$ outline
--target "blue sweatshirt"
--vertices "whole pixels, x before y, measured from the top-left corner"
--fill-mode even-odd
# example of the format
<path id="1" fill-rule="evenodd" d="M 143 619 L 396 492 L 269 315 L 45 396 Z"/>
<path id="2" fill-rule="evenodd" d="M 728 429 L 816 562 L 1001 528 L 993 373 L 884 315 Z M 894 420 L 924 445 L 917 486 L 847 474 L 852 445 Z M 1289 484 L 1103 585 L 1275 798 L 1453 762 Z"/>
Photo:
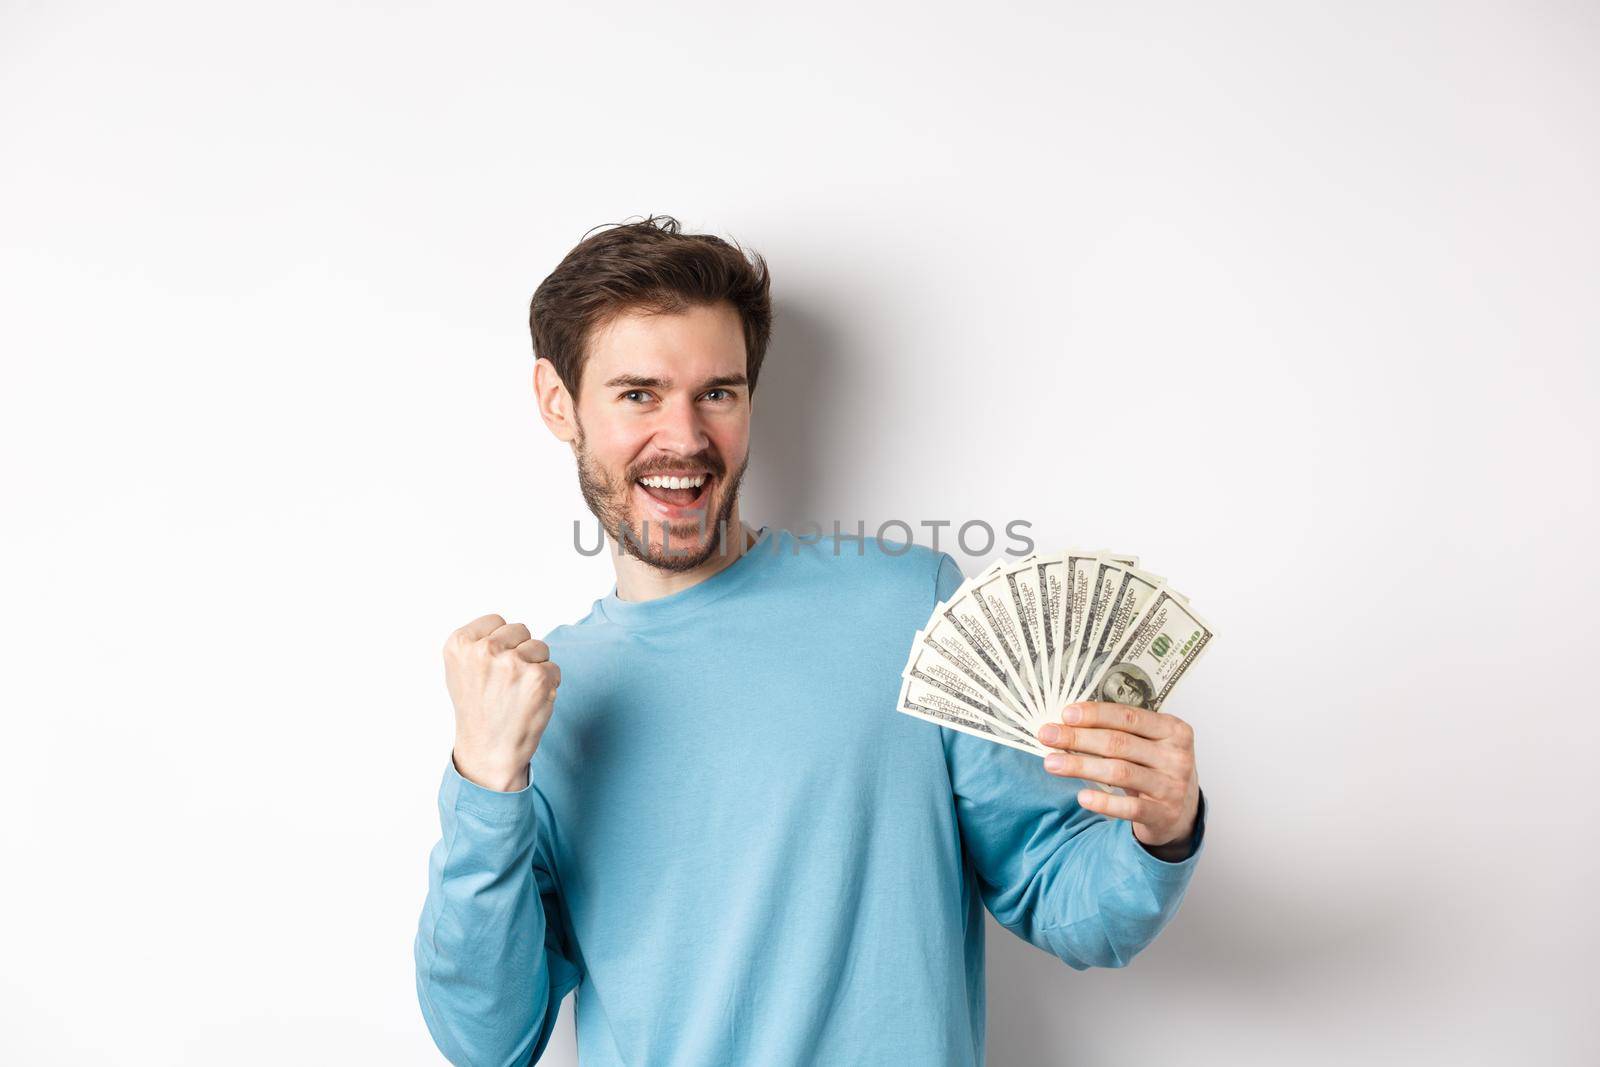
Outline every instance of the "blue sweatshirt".
<path id="1" fill-rule="evenodd" d="M 1203 806 L 1192 855 L 1177 864 L 1154 857 L 1133 838 L 1131 824 L 1080 809 L 1074 797 L 1082 782 L 1047 774 L 1038 756 L 915 719 L 896 710 L 900 676 L 914 633 L 963 580 L 953 558 L 925 547 L 830 539 L 806 545 L 787 531 L 766 529 L 737 561 L 693 587 L 647 602 L 598 599 L 585 617 L 544 637 L 563 675 L 554 710 L 521 792 L 494 792 L 464 780 L 447 758 L 438 798 L 442 837 L 430 855 L 428 888 L 414 945 L 419 1005 L 436 1044 L 455 1065 L 530 1064 L 545 1051 L 564 995 L 576 988 L 576 1038 L 583 1067 L 780 1067 L 817 1064 L 982 1065 L 985 1027 L 984 906 L 1009 930 L 1075 968 L 1125 966 L 1175 914 L 1203 846 Z"/>

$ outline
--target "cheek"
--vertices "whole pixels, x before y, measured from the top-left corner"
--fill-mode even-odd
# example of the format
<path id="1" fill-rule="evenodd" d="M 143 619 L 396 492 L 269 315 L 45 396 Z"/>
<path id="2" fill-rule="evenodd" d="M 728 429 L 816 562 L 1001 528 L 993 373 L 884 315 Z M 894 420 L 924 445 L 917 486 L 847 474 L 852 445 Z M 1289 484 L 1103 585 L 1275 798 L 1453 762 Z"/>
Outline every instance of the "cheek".
<path id="1" fill-rule="evenodd" d="M 648 444 L 649 436 L 625 426 L 602 426 L 589 431 L 587 437 L 588 447 L 593 455 L 608 468 L 624 469 L 638 457 Z"/>
<path id="2" fill-rule="evenodd" d="M 736 470 L 746 453 L 748 446 L 748 419 L 730 420 L 727 425 L 722 425 L 711 428 L 708 433 L 718 453 L 726 464 L 730 474 Z"/>

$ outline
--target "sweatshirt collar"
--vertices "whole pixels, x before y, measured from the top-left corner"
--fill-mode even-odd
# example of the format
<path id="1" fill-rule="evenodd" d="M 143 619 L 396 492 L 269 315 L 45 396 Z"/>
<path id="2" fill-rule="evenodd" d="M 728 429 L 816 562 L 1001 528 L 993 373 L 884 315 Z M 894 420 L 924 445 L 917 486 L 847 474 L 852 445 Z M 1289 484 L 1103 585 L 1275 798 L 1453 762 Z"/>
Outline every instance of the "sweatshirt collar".
<path id="1" fill-rule="evenodd" d="M 774 537 L 781 537 L 784 531 L 762 526 L 753 544 L 728 566 L 695 584 L 671 594 L 644 601 L 625 601 L 618 598 L 615 582 L 611 591 L 597 603 L 606 620 L 627 628 L 636 628 L 674 622 L 689 613 L 747 584 L 765 568 L 765 560 L 774 554 Z"/>

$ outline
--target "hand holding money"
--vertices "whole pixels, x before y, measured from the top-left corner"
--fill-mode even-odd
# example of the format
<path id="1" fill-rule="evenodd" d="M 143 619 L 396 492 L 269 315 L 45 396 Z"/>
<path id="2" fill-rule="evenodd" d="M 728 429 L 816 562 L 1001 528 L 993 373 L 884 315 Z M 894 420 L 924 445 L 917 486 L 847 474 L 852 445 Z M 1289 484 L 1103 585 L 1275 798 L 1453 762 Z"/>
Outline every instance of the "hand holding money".
<path id="1" fill-rule="evenodd" d="M 1053 774 L 1098 782 L 1124 790 L 1121 796 L 1090 789 L 1081 790 L 1077 798 L 1081 807 L 1132 822 L 1135 838 L 1153 848 L 1189 839 L 1198 810 L 1199 791 L 1194 756 L 1194 731 L 1188 723 L 1174 716 L 1121 704 L 1090 701 L 1067 706 L 1063 711 L 1061 724 L 1047 723 L 1039 731 L 1039 740 L 1059 750 L 1044 758 L 1045 769 Z"/>
<path id="2" fill-rule="evenodd" d="M 1193 764 L 1193 733 L 1187 723 L 1159 712 L 1172 690 L 1210 643 L 1214 631 L 1162 577 L 1140 569 L 1136 557 L 1117 553 L 1068 550 L 1058 554 L 997 562 L 961 585 L 916 634 L 903 675 L 898 710 L 945 727 L 1051 758 L 1046 770 L 1130 791 L 1116 796 L 1089 789 L 1079 795 L 1082 806 L 1133 822 L 1138 839 L 1152 847 L 1186 837 L 1199 799 Z M 1086 719 L 1065 731 L 1065 742 L 1042 736 L 1048 726 L 1066 727 L 1061 714 L 1076 707 Z"/>
<path id="3" fill-rule="evenodd" d="M 560 669 L 548 659 L 548 646 L 533 638 L 524 624 L 508 624 L 499 614 L 485 615 L 452 632 L 443 649 L 447 687 L 455 709 L 456 733 L 453 757 L 459 775 L 487 789 L 508 792 L 527 788 L 528 764 L 550 719 L 560 679 Z"/>

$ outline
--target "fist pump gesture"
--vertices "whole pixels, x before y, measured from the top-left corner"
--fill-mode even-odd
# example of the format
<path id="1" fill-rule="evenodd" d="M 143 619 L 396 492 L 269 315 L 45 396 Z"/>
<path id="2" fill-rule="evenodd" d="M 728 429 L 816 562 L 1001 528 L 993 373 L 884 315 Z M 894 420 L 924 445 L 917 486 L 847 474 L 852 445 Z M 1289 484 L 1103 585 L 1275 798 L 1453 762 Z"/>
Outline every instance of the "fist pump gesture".
<path id="1" fill-rule="evenodd" d="M 550 719 L 560 679 L 560 670 L 549 658 L 549 648 L 520 623 L 509 624 L 498 613 L 480 617 L 451 633 L 443 648 L 447 686 L 455 710 L 456 728 L 453 756 L 458 774 L 484 788 L 505 792 L 527 788 L 529 762 Z"/>

